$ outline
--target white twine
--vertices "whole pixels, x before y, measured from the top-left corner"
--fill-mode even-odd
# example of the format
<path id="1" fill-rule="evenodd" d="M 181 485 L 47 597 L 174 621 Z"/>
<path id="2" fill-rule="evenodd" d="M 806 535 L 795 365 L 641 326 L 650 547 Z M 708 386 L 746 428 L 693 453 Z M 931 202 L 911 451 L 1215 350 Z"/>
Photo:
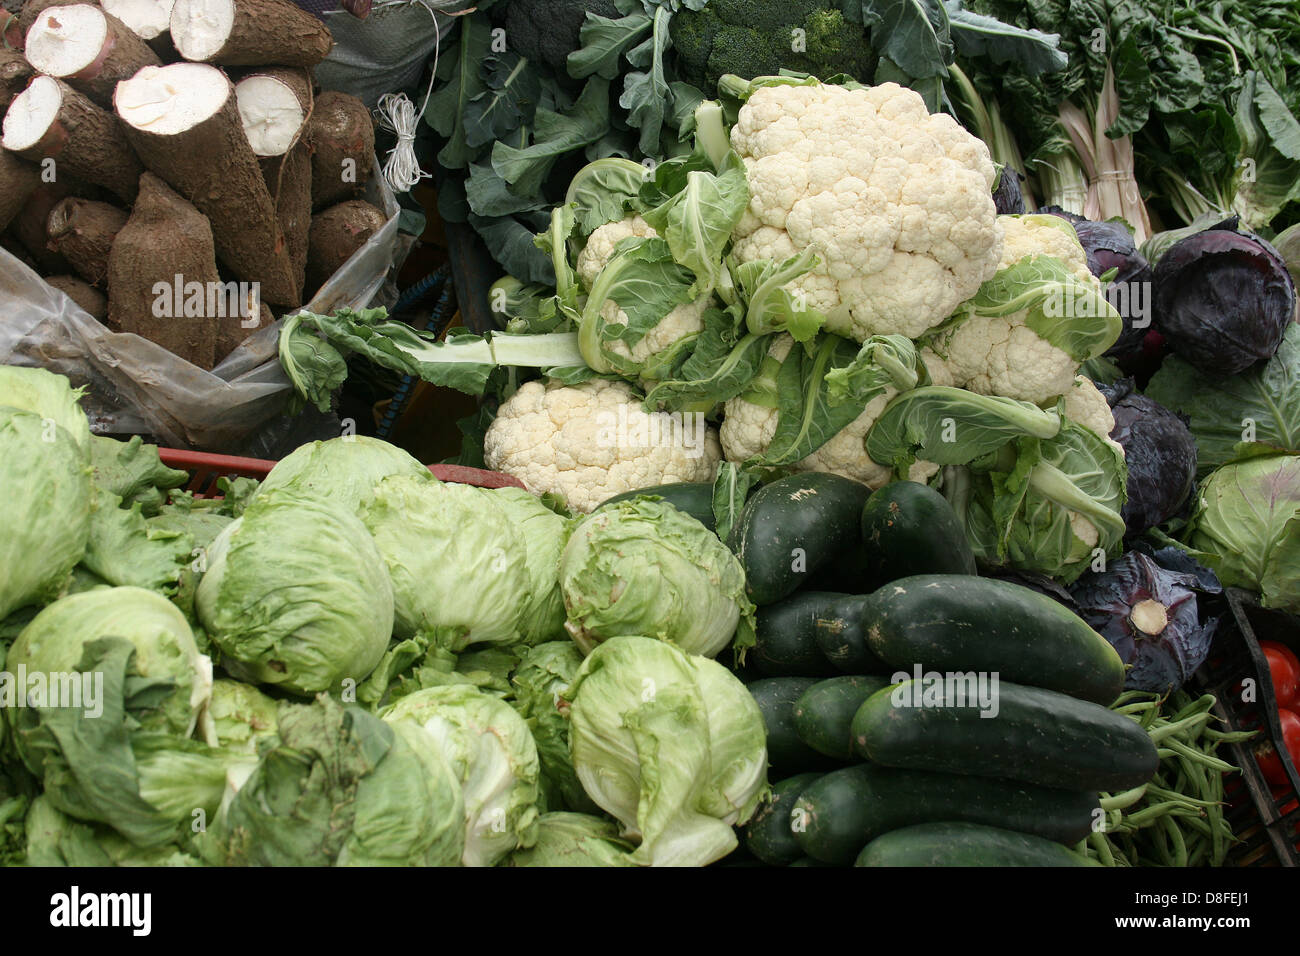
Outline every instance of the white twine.
<path id="1" fill-rule="evenodd" d="M 420 111 L 416 114 L 413 102 L 403 93 L 387 93 L 380 97 L 375 112 L 380 127 L 396 136 L 395 146 L 389 152 L 382 171 L 385 178 L 395 193 L 407 193 L 423 179 L 432 177 L 420 167 L 414 146 L 419 124 L 427 109 L 436 77 L 440 51 L 441 30 L 436 18 L 439 11 L 448 17 L 473 12 L 473 7 L 450 13 L 446 8 L 462 4 L 464 0 L 376 0 L 372 8 L 414 5 L 422 6 L 430 13 L 435 25 L 435 50 L 430 79 Z"/>

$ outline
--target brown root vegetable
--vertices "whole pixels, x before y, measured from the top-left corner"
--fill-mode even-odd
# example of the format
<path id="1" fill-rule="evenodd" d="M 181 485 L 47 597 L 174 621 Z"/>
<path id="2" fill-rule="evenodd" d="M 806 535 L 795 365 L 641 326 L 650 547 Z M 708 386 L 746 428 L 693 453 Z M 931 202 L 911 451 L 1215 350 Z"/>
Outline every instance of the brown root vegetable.
<path id="1" fill-rule="evenodd" d="M 283 156 L 295 142 L 302 140 L 303 127 L 312 103 L 311 85 L 307 71 L 299 68 L 273 67 L 251 73 L 238 80 L 235 85 L 237 103 L 244 129 L 255 154 L 260 158 Z"/>
<path id="2" fill-rule="evenodd" d="M 67 174 L 103 186 L 128 203 L 134 199 L 139 177 L 143 169 L 118 120 L 65 82 L 46 76 L 37 76 L 12 102 L 3 121 L 3 147 L 38 164 L 46 158 L 54 160 L 54 179 L 61 179 Z"/>
<path id="3" fill-rule="evenodd" d="M 68 84 L 84 93 L 101 106 L 110 108 L 116 83 L 134 75 L 143 67 L 160 65 L 161 61 L 145 41 L 119 20 L 97 6 L 82 4 L 48 7 L 39 14 L 26 36 L 25 54 L 35 71 L 66 80 Z"/>
<path id="4" fill-rule="evenodd" d="M 94 285 L 103 285 L 107 275 L 109 253 L 115 237 L 128 220 L 127 214 L 116 207 L 105 203 L 73 197 L 69 197 L 56 204 L 48 217 L 47 234 L 49 247 L 64 257 L 83 280 Z"/>
<path id="5" fill-rule="evenodd" d="M 332 275 L 386 223 L 387 218 L 382 210 L 365 201 L 353 200 L 331 207 L 311 218 L 307 266 L 307 289 L 314 291 L 319 289 Z"/>
<path id="6" fill-rule="evenodd" d="M 33 74 L 32 68 L 23 55 L 14 49 L 0 47 L 0 110 L 6 110 L 11 102 L 26 86 Z"/>
<path id="7" fill-rule="evenodd" d="M 12 231 L 37 266 L 37 271 L 43 274 L 61 274 L 73 271 L 71 266 L 63 256 L 49 249 L 47 231 L 49 215 L 57 203 L 68 196 L 83 193 L 74 177 L 66 177 L 52 182 L 40 182 L 28 197 L 22 208 L 11 224 Z"/>
<path id="8" fill-rule="evenodd" d="M 289 0 L 176 0 L 170 20 L 170 33 L 177 50 L 186 60 L 230 66 L 312 66 L 324 60 L 333 46 L 332 35 L 324 23 Z"/>
<path id="9" fill-rule="evenodd" d="M 241 281 L 259 284 L 263 301 L 289 307 L 299 306 L 301 292 L 295 280 L 287 244 L 278 224 L 274 205 L 239 117 L 233 85 L 220 70 L 203 64 L 179 63 L 164 67 L 147 67 L 130 80 L 119 84 L 115 107 L 133 147 L 145 165 L 196 206 L 210 221 L 218 259 Z"/>
<path id="10" fill-rule="evenodd" d="M 215 353 L 217 366 L 248 337 L 261 329 L 273 324 L 275 320 L 268 306 L 251 298 L 242 304 L 244 315 L 221 318 L 218 328 L 218 336 Z"/>
<path id="11" fill-rule="evenodd" d="M 152 41 L 168 33 L 171 13 L 174 5 L 174 0 L 101 0 L 100 4 L 105 12 L 118 19 L 143 40 Z"/>
<path id="12" fill-rule="evenodd" d="M 205 216 L 158 177 L 148 172 L 141 177 L 138 198 L 128 221 L 113 243 L 108 262 L 109 324 L 120 331 L 139 334 L 203 369 L 213 368 L 219 325 L 218 309 L 208 308 L 222 286 L 216 264 L 212 230 Z"/>
<path id="13" fill-rule="evenodd" d="M 312 193 L 313 209 L 320 210 L 357 196 L 371 177 L 374 158 L 374 127 L 370 112 L 360 100 L 353 96 L 335 91 L 326 91 L 316 97 L 305 134 L 312 153 Z"/>
<path id="14" fill-rule="evenodd" d="M 65 294 L 84 311 L 102 323 L 106 323 L 108 315 L 107 299 L 105 295 L 80 278 L 69 275 L 48 276 L 45 280 L 47 284 Z"/>
<path id="15" fill-rule="evenodd" d="M 23 208 L 28 198 L 41 182 L 39 168 L 0 148 L 0 231 L 4 230 Z"/>
<path id="16" fill-rule="evenodd" d="M 304 290 L 312 212 L 311 203 L 311 159 L 306 143 L 300 142 L 283 156 L 263 158 L 260 163 L 265 181 L 274 203 L 277 219 L 286 242 L 296 286 L 300 292 Z"/>

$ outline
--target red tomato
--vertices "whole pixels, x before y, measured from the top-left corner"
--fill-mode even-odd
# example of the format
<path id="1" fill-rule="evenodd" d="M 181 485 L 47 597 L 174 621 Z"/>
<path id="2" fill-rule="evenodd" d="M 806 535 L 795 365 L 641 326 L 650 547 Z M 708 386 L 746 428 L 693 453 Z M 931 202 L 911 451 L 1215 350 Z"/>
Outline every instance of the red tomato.
<path id="1" fill-rule="evenodd" d="M 1268 662 L 1269 669 L 1279 706 L 1294 709 L 1300 706 L 1300 658 L 1286 645 L 1272 641 L 1262 641 L 1260 645 Z"/>
<path id="2" fill-rule="evenodd" d="M 1288 782 L 1281 758 L 1272 742 L 1266 741 L 1255 747 L 1254 753 L 1262 773 L 1269 783 L 1276 786 L 1286 786 Z M 1290 756 L 1293 765 L 1300 767 L 1300 716 L 1285 708 L 1280 708 L 1279 713 L 1283 736 L 1283 744 Z"/>

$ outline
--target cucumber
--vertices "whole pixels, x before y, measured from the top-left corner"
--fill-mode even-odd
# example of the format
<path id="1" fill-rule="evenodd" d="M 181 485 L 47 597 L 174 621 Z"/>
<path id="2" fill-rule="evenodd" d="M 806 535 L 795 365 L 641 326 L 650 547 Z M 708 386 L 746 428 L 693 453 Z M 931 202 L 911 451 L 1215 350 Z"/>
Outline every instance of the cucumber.
<path id="1" fill-rule="evenodd" d="M 1074 843 L 1088 836 L 1098 803 L 1098 792 L 1061 790 L 1021 784 L 1010 781 L 886 767 L 874 764 L 860 764 L 827 774 L 807 786 L 797 800 L 791 818 L 799 845 L 808 856 L 830 863 L 849 865 L 865 845 L 888 831 L 931 821 L 957 820 L 1018 829 L 1046 839 Z"/>
<path id="2" fill-rule="evenodd" d="M 783 601 L 757 609 L 756 643 L 749 653 L 760 673 L 772 676 L 832 677 L 845 672 L 854 674 L 882 672 L 888 667 L 870 651 L 861 623 L 861 596 L 813 591 L 795 593 Z"/>
<path id="3" fill-rule="evenodd" d="M 1090 866 L 1089 862 L 1060 844 L 1031 835 L 994 827 L 962 822 L 937 822 L 902 828 L 880 836 L 865 847 L 857 859 L 855 866 L 904 867 L 970 867 L 981 866 L 1014 867 L 1038 866 L 1055 867 Z"/>
<path id="4" fill-rule="evenodd" d="M 799 796 L 806 787 L 822 775 L 815 772 L 789 777 L 772 785 L 771 793 L 744 828 L 744 843 L 749 852 L 766 864 L 773 866 L 787 866 L 804 855 L 791 828 L 791 812 Z"/>
<path id="5" fill-rule="evenodd" d="M 987 718 L 977 703 L 960 706 L 964 689 L 956 685 L 946 688 L 928 678 L 907 681 L 874 694 L 861 707 L 851 723 L 856 755 L 887 766 L 1003 778 L 1050 787 L 1095 791 L 1123 791 L 1149 782 L 1159 764 L 1156 749 L 1146 731 L 1134 720 L 1099 705 L 1049 690 L 1000 681 L 991 697 L 997 711 Z"/>
<path id="6" fill-rule="evenodd" d="M 814 750 L 845 763 L 853 760 L 852 720 L 862 703 L 874 693 L 890 685 L 889 678 L 874 676 L 842 676 L 816 682 L 804 692 L 795 703 L 793 711 L 794 726 L 799 737 Z"/>
<path id="7" fill-rule="evenodd" d="M 923 670 L 997 673 L 1001 680 L 1050 689 L 1108 706 L 1122 692 L 1125 676 L 1124 664 L 1115 649 L 1081 619 L 1047 596 L 1006 581 L 960 575 L 918 575 L 891 582 L 868 596 L 862 604 L 863 623 L 872 652 L 891 665 L 909 671 L 918 664 Z"/>
<path id="8" fill-rule="evenodd" d="M 778 774 L 791 774 L 831 769 L 840 765 L 804 744 L 795 730 L 793 716 L 794 703 L 816 680 L 812 678 L 788 677 L 762 679 L 748 684 L 747 688 L 762 712 L 767 738 L 767 750 L 770 767 Z"/>
<path id="9" fill-rule="evenodd" d="M 825 867 L 832 866 L 832 864 L 825 863 L 806 856 L 800 858 L 789 864 L 790 867 Z"/>
<path id="10" fill-rule="evenodd" d="M 779 602 L 812 579 L 819 569 L 829 567 L 861 550 L 860 513 L 871 491 L 861 483 L 834 474 L 813 472 L 791 475 L 764 486 L 748 501 L 727 542 L 746 571 L 748 597 L 757 606 Z"/>
<path id="11" fill-rule="evenodd" d="M 657 496 L 698 520 L 710 530 L 716 532 L 716 521 L 713 509 L 713 487 L 711 483 L 695 483 L 683 482 L 654 486 L 623 493 L 607 499 L 600 507 L 617 502 L 632 500 L 640 496 Z"/>
<path id="12" fill-rule="evenodd" d="M 974 553 L 960 520 L 944 496 L 925 485 L 910 481 L 897 481 L 876 490 L 865 504 L 861 516 L 862 538 L 869 563 L 866 574 L 873 587 L 901 578 L 921 574 L 952 574 L 975 575 L 977 571 Z"/>

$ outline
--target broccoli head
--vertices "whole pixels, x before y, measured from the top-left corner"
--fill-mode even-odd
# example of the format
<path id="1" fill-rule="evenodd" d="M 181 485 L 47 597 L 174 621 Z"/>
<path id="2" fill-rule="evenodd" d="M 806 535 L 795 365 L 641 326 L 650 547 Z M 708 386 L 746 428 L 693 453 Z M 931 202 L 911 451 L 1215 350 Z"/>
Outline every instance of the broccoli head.
<path id="1" fill-rule="evenodd" d="M 621 16 L 612 0 L 510 0 L 506 12 L 505 26 L 507 42 L 515 52 L 531 61 L 543 63 L 558 71 L 565 72 L 568 55 L 581 47 L 580 32 L 588 12 L 614 20 Z"/>
<path id="2" fill-rule="evenodd" d="M 866 29 L 845 19 L 833 0 L 714 0 L 702 11 L 680 10 L 674 17 L 669 30 L 682 78 L 711 93 L 722 75 L 733 73 L 747 78 L 776 73 L 783 68 L 813 74 L 824 79 L 842 72 L 869 83 L 877 62 Z"/>

